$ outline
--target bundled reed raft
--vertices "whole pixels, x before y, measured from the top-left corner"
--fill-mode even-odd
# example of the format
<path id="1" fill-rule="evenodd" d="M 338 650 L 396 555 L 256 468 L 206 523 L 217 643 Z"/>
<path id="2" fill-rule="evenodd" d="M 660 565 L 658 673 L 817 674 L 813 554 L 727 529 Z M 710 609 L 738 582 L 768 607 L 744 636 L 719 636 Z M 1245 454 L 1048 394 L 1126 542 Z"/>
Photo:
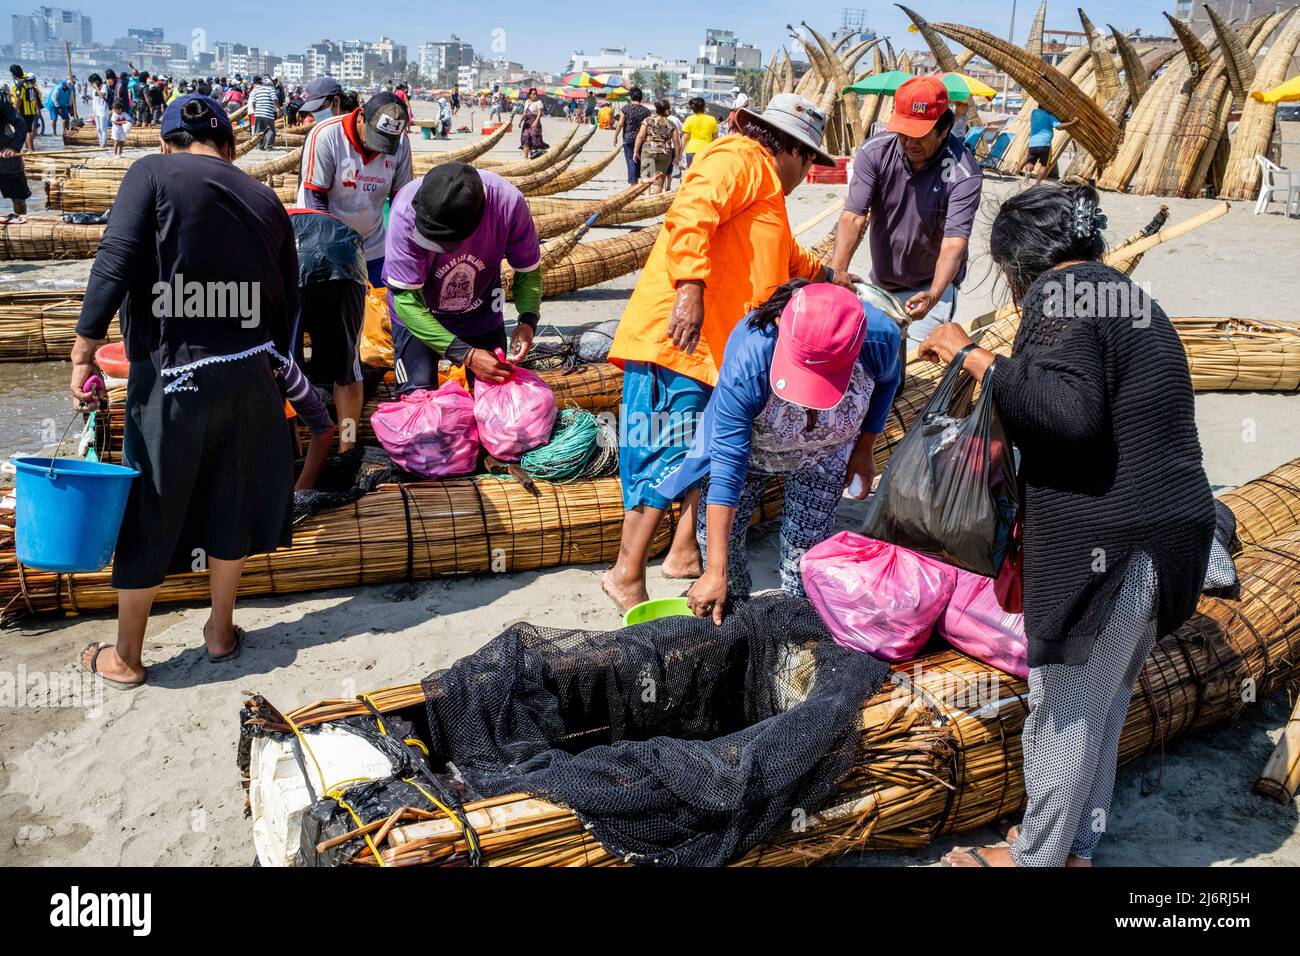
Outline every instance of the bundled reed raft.
<path id="1" fill-rule="evenodd" d="M 594 216 L 594 225 L 605 224 L 637 199 L 649 186 L 650 182 L 640 182 L 607 199 L 593 203 L 591 207 L 574 207 L 569 210 L 542 215 L 534 215 L 534 224 L 540 239 L 548 239 L 576 229 Z"/>
<path id="2" fill-rule="evenodd" d="M 160 126 L 144 127 L 134 126 L 128 131 L 125 143 L 126 148 L 152 147 L 157 148 L 161 143 Z M 73 130 L 63 132 L 63 144 L 70 147 L 85 146 L 99 147 L 98 135 L 93 125 L 84 125 Z"/>
<path id="3" fill-rule="evenodd" d="M 1300 703 L 1297 704 L 1278 743 L 1255 786 L 1256 792 L 1282 803 L 1289 803 L 1300 788 Z"/>
<path id="4" fill-rule="evenodd" d="M 512 128 L 513 119 L 476 143 L 459 149 L 442 152 L 415 152 L 412 156 L 413 171 L 415 176 L 422 176 L 435 166 L 447 162 L 457 162 L 470 163 L 496 146 Z M 300 142 L 292 145 L 302 145 Z"/>
<path id="5" fill-rule="evenodd" d="M 602 225 L 619 225 L 656 217 L 664 214 L 671 205 L 676 196 L 676 192 L 664 192 L 650 196 L 641 196 L 620 209 L 602 216 L 600 221 Z M 530 211 L 536 220 L 544 216 L 567 214 L 576 211 L 584 211 L 583 220 L 595 211 L 601 201 L 595 200 L 563 199 L 533 196 L 526 198 Z"/>
<path id="6" fill-rule="evenodd" d="M 1241 200 L 1254 198 L 1258 191 L 1261 171 L 1256 159 L 1257 155 L 1268 155 L 1276 126 L 1277 104 L 1269 104 L 1248 94 L 1244 99 L 1239 126 L 1232 141 L 1218 194 L 1221 198 Z M 1249 84 L 1249 93 L 1262 93 L 1286 80 L 1290 65 L 1300 45 L 1300 13 L 1292 12 L 1285 26 L 1256 70 L 1253 82 Z"/>
<path id="7" fill-rule="evenodd" d="M 61 218 L 50 216 L 32 216 L 25 223 L 0 226 L 0 261 L 79 259 L 93 258 L 107 224 L 77 225 L 64 223 Z"/>
<path id="8" fill-rule="evenodd" d="M 617 143 L 604 156 L 584 165 L 563 170 L 558 176 L 541 183 L 525 191 L 525 195 L 542 196 L 561 194 L 586 183 L 606 169 L 616 157 L 622 154 L 622 145 Z"/>
<path id="9" fill-rule="evenodd" d="M 568 133 L 539 156 L 530 160 L 507 161 L 503 160 L 492 160 L 484 158 L 477 159 L 472 163 L 476 168 L 488 170 L 502 176 L 520 176 L 530 174 L 546 168 L 568 154 L 570 146 L 580 127 L 573 127 Z M 578 143 L 575 152 L 580 152 L 595 131 L 595 127 L 588 127 L 589 133 Z"/>
<path id="10" fill-rule="evenodd" d="M 83 212 L 102 213 L 109 209 L 115 199 L 120 183 L 118 179 L 62 179 L 44 181 L 46 204 L 49 209 L 64 212 Z"/>
<path id="11" fill-rule="evenodd" d="M 538 191 L 542 186 L 556 179 L 576 160 L 576 155 L 566 155 L 546 168 L 530 173 L 519 176 L 508 176 L 504 178 L 518 189 L 526 196 Z"/>
<path id="12" fill-rule="evenodd" d="M 611 478 L 581 480 L 562 485 L 539 482 L 533 495 L 512 478 L 485 476 L 382 486 L 345 507 L 320 512 L 295 526 L 292 548 L 249 558 L 238 591 L 245 596 L 296 593 L 324 589 L 613 561 L 618 552 L 623 514 L 619 480 Z M 104 610 L 116 606 L 116 592 L 111 586 L 111 568 L 90 574 L 65 575 L 40 572 L 18 566 L 10 540 L 0 554 L 0 613 L 5 620 L 44 612 Z M 205 572 L 168 576 L 157 596 L 159 603 L 202 601 L 209 595 Z M 754 520 L 770 520 L 781 513 L 781 484 L 771 484 Z M 675 517 L 660 527 L 651 545 L 654 555 L 666 550 L 677 522 Z"/>
<path id="13" fill-rule="evenodd" d="M 1034 57 L 1024 50 L 985 31 L 950 23 L 933 24 L 936 31 L 962 44 L 1014 78 L 1031 98 L 1059 117 L 1079 117 L 1079 124 L 1071 131 L 1075 140 L 1103 166 L 1115 156 L 1120 140 L 1120 130 L 1116 123 L 1104 113 L 1097 103 L 1061 72 L 1040 58 Z M 1086 50 L 1086 55 L 1091 56 L 1091 50 Z"/>
<path id="14" fill-rule="evenodd" d="M 1172 320 L 1186 349 L 1194 383 L 1198 391 L 1290 391 L 1300 388 L 1300 329 L 1292 325 L 1238 319 L 1178 317 Z"/>
<path id="15" fill-rule="evenodd" d="M 0 292 L 0 362 L 67 361 L 75 340 L 75 329 L 80 315 L 83 293 L 79 290 L 74 292 L 52 291 Z M 116 318 L 110 323 L 109 338 L 114 339 L 121 337 Z"/>
<path id="16" fill-rule="evenodd" d="M 543 297 L 548 299 L 602 283 L 642 268 L 647 261 L 661 226 L 655 225 L 629 234 L 576 245 L 567 255 L 545 266 L 543 277 Z M 506 264 L 502 267 L 502 284 L 506 292 L 506 299 L 510 301 L 513 272 Z"/>
<path id="17" fill-rule="evenodd" d="M 894 667 L 894 680 L 863 705 L 858 759 L 827 804 L 810 815 L 802 832 L 788 832 L 734 862 L 740 866 L 800 866 L 867 848 L 922 848 L 941 835 L 988 825 L 1022 808 L 1024 801 L 1020 736 L 1028 709 L 1026 683 L 954 651 L 940 651 Z M 1242 686 L 1252 686 L 1260 696 L 1269 695 L 1300 675 L 1300 605 L 1293 597 L 1300 585 L 1300 528 L 1293 527 L 1259 547 L 1246 550 L 1237 561 L 1243 591 L 1239 600 L 1202 598 L 1195 617 L 1157 644 L 1139 676 L 1118 750 L 1121 763 L 1148 757 L 1177 737 L 1222 723 L 1248 706 Z M 465 820 L 478 833 L 483 866 L 605 866 L 621 864 L 594 840 L 581 822 L 565 809 L 522 793 L 465 803 Z M 422 809 L 411 808 L 366 828 L 375 849 L 363 848 L 350 862 L 357 865 L 464 865 L 469 857 L 462 824 Z M 257 699 L 245 705 L 259 729 L 287 733 L 370 712 L 367 702 L 382 714 L 423 711 L 425 700 L 421 683 L 378 690 L 354 700 L 327 700 L 289 712 L 286 717 Z M 335 845 L 363 832 L 359 830 L 330 842 Z"/>

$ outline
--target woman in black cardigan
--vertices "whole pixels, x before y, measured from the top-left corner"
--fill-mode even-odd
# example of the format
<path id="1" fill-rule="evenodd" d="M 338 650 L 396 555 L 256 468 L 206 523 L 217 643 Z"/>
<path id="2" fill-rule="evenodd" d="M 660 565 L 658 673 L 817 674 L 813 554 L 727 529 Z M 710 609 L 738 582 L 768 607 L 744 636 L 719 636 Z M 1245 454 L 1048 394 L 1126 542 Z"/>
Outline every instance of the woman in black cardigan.
<path id="1" fill-rule="evenodd" d="M 976 347 L 965 354 L 965 368 L 990 388 L 1009 437 L 1020 451 L 1024 561 L 1023 598 L 1029 653 L 1029 714 L 1022 734 L 1027 807 L 1020 827 L 1008 833 L 1009 847 L 953 850 L 946 862 L 967 866 L 1087 865 L 1105 827 L 1113 792 L 1118 742 L 1138 672 L 1157 639 L 1190 618 L 1205 579 L 1215 521 L 1213 497 L 1204 471 L 1194 415 L 1194 396 L 1184 349 L 1166 314 L 1122 273 L 1101 263 L 1103 219 L 1095 190 L 1087 186 L 1031 188 L 1005 201 L 992 228 L 991 251 L 1023 312 L 1010 359 Z M 949 322 L 932 332 L 919 349 L 924 360 L 950 362 L 972 342 L 960 327 Z"/>

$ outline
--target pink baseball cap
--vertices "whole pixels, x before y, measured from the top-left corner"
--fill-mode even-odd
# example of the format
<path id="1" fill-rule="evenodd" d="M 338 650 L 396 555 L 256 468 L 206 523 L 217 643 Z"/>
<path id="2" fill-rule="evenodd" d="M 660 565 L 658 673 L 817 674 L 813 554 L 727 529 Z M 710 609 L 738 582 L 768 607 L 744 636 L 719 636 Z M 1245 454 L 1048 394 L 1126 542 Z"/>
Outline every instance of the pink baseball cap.
<path id="1" fill-rule="evenodd" d="M 815 283 L 799 288 L 784 308 L 779 325 L 777 342 L 770 373 L 771 387 L 778 396 L 794 404 L 816 410 L 828 410 L 839 404 L 850 382 L 854 363 L 858 360 L 866 332 L 866 317 L 861 300 L 848 289 L 828 283 Z"/>

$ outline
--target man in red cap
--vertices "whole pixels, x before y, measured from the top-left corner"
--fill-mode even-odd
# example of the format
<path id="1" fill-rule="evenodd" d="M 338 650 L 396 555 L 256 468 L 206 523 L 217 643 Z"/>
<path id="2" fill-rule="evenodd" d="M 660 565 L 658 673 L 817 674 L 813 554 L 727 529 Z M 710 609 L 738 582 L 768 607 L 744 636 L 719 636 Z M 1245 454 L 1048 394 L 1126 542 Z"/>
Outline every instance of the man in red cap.
<path id="1" fill-rule="evenodd" d="M 938 76 L 920 76 L 903 83 L 895 93 L 894 110 L 886 132 L 870 139 L 857 151 L 848 197 L 838 225 L 831 265 L 834 270 L 846 270 L 870 218 L 871 280 L 900 298 L 912 321 L 908 338 L 919 343 L 932 328 L 954 317 L 957 291 L 966 275 L 969 241 L 982 190 L 982 174 L 974 157 L 951 132 L 954 120 L 945 86 Z"/>

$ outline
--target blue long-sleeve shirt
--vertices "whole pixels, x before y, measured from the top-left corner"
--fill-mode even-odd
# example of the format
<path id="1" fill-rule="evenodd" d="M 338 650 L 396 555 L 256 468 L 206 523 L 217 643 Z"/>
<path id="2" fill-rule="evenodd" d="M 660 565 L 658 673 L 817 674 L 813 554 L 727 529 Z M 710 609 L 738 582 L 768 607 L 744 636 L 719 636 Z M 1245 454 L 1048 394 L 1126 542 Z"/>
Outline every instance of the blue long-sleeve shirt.
<path id="1" fill-rule="evenodd" d="M 678 498 L 708 474 L 710 480 L 707 504 L 737 505 L 749 468 L 753 425 L 771 396 L 770 372 L 777 340 L 777 327 L 752 330 L 746 318 L 735 327 L 727 342 L 717 384 L 703 414 L 685 461 L 659 483 L 657 491 L 670 499 Z M 900 332 L 896 323 L 882 312 L 866 306 L 867 330 L 858 362 L 875 384 L 861 430 L 862 434 L 877 434 L 883 429 L 901 378 Z"/>

